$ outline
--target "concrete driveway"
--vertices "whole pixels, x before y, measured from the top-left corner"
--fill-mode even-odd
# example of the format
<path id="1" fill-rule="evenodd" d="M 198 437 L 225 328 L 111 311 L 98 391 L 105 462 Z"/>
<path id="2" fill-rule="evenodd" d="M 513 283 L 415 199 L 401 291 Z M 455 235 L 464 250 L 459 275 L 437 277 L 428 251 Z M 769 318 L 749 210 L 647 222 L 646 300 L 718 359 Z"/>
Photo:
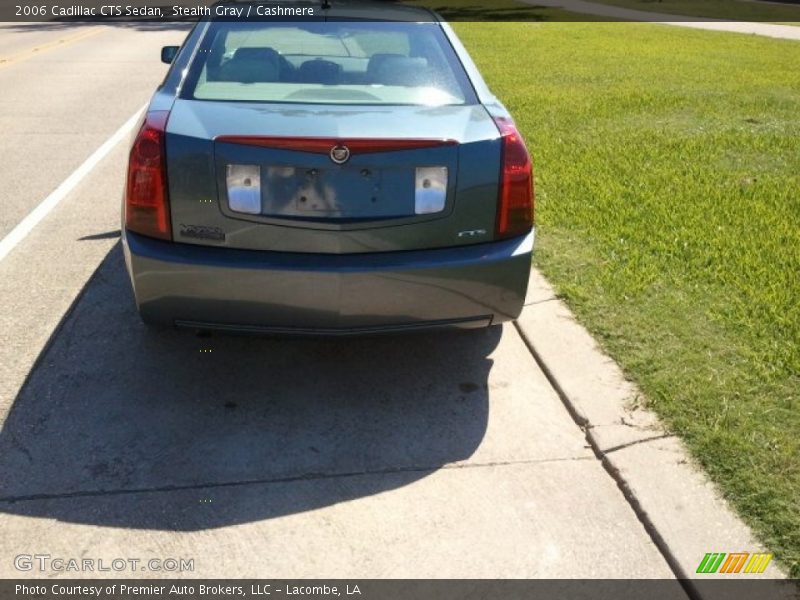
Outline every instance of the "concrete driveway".
<path id="1" fill-rule="evenodd" d="M 514 325 L 476 332 L 334 341 L 277 340 L 146 331 L 135 314 L 118 243 L 120 193 L 125 159 L 125 143 L 112 144 L 44 217 L 0 261 L 0 363 L 3 369 L 0 394 L 0 576 L 84 576 L 88 573 L 18 572 L 14 559 L 22 553 L 67 558 L 193 558 L 195 570 L 177 575 L 207 577 L 550 577 L 669 578 L 673 572 L 537 365 Z M 185 31 L 168 27 L 103 26 L 100 32 L 63 43 L 56 51 L 40 52 L 31 48 L 75 35 L 68 26 L 39 30 L 35 36 L 20 26 L 1 31 L 2 48 L 13 47 L 18 59 L 0 68 L 1 123 L 6 129 L 0 175 L 12 184 L 0 191 L 5 236 L 142 105 L 165 72 L 157 57 L 159 45 L 179 42 Z M 138 570 L 110 574 L 149 577 L 163 573 Z"/>
<path id="2" fill-rule="evenodd" d="M 132 307 L 119 249 L 113 248 L 7 414 L 0 438 L 2 553 L 0 573 L 13 576 L 10 558 L 18 552 L 46 552 L 54 555 L 194 557 L 199 576 L 374 577 L 667 577 L 670 572 L 611 479 L 607 476 L 512 327 L 462 334 L 335 341 L 295 341 L 224 337 L 200 338 L 184 332 L 149 333 L 140 325 Z"/>

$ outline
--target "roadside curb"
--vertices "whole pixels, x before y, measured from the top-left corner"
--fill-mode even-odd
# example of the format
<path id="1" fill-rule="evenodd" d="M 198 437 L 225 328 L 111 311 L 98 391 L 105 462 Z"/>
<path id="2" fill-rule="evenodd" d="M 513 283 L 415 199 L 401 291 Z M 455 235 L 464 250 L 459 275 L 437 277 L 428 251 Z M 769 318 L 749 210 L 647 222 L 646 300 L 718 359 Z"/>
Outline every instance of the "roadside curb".
<path id="1" fill-rule="evenodd" d="M 698 575 L 694 572 L 707 552 L 769 552 L 757 541 L 749 528 L 734 512 L 691 457 L 681 441 L 667 432 L 654 413 L 641 407 L 639 389 L 626 379 L 618 365 L 603 352 L 538 271 L 533 268 L 525 308 L 516 323 L 518 331 L 575 422 L 584 431 L 587 441 L 606 470 L 615 481 L 639 519 L 677 577 L 685 580 L 685 588 L 691 597 L 701 597 L 689 578 L 740 578 L 744 575 Z M 779 579 L 787 577 L 773 560 L 761 577 Z"/>

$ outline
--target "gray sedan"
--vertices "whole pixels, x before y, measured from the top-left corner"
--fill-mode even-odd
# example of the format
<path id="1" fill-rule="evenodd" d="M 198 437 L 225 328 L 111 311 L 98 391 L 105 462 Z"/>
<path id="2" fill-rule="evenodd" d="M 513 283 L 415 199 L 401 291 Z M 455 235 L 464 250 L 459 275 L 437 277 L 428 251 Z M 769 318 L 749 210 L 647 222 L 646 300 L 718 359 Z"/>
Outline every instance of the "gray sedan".
<path id="1" fill-rule="evenodd" d="M 378 4 L 332 8 L 309 2 L 316 16 L 283 21 L 209 18 L 198 23 L 180 48 L 164 47 L 161 58 L 172 67 L 154 95 L 131 148 L 123 210 L 123 239 L 126 261 L 139 312 L 146 323 L 195 328 L 277 333 L 347 334 L 443 327 L 484 327 L 518 317 L 526 294 L 533 243 L 533 193 L 531 159 L 509 113 L 489 90 L 452 29 L 426 9 Z"/>

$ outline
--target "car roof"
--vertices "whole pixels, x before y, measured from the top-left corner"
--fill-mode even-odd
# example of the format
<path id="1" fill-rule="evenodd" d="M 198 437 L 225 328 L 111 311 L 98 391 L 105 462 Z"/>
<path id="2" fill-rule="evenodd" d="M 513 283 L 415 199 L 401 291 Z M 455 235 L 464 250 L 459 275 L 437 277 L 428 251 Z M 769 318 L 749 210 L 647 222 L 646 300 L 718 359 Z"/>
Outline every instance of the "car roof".
<path id="1" fill-rule="evenodd" d="M 212 6 L 241 6 L 272 5 L 276 7 L 291 8 L 309 7 L 314 8 L 315 18 L 326 17 L 340 19 L 410 22 L 429 21 L 442 21 L 441 17 L 434 11 L 425 7 L 400 4 L 390 0 L 379 1 L 375 0 L 220 0 Z"/>

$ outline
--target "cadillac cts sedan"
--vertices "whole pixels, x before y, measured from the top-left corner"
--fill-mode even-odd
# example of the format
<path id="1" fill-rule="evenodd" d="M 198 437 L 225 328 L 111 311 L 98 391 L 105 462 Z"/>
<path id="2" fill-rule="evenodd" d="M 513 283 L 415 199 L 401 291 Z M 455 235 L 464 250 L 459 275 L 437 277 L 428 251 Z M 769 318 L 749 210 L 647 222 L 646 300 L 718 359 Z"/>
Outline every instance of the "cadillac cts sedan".
<path id="1" fill-rule="evenodd" d="M 123 212 L 123 246 L 138 310 L 145 323 L 195 328 L 287 334 L 348 334 L 444 327 L 477 328 L 517 318 L 524 303 L 534 238 L 532 168 L 528 151 L 508 112 L 489 89 L 452 29 L 434 14 L 418 7 L 317 3 L 314 17 L 290 21 L 210 19 L 198 22 L 181 47 L 162 48 L 162 59 L 172 66 L 149 105 L 130 152 Z"/>

